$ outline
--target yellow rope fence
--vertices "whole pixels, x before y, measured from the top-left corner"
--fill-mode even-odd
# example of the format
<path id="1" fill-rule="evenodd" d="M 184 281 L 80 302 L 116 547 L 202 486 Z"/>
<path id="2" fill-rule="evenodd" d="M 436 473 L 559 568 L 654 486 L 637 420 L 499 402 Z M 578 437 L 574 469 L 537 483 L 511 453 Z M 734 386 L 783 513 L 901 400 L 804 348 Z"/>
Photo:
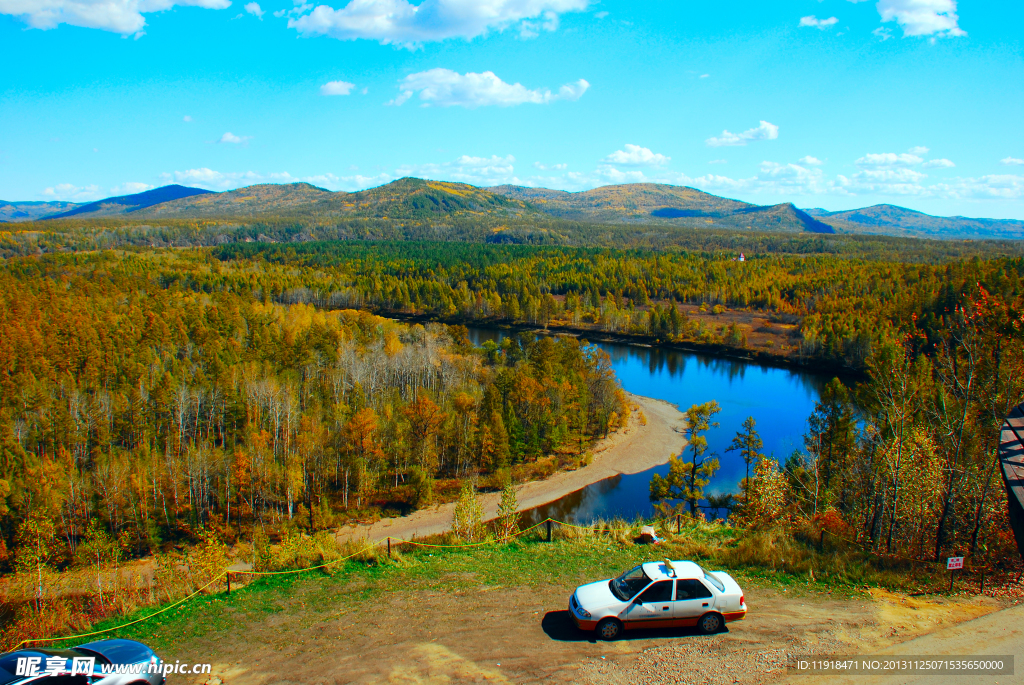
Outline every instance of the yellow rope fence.
<path id="1" fill-rule="evenodd" d="M 26 639 L 18 643 L 13 651 L 34 643 L 76 640 L 108 633 L 147 621 L 181 605 L 195 597 L 219 580 L 229 578 L 230 574 L 260 576 L 286 575 L 322 569 L 348 560 L 365 552 L 366 547 L 344 557 L 314 566 L 280 571 L 247 571 L 225 569 L 204 585 L 185 597 L 148 615 L 124 624 L 101 630 L 63 637 Z M 456 549 L 497 544 L 493 539 L 474 543 L 448 544 L 434 544 L 396 538 L 388 538 L 398 543 L 430 548 L 449 548 Z M 514 534 L 510 538 L 519 537 L 549 522 L 579 528 L 586 528 L 548 518 Z M 380 540 L 375 544 L 383 544 L 385 540 Z"/>

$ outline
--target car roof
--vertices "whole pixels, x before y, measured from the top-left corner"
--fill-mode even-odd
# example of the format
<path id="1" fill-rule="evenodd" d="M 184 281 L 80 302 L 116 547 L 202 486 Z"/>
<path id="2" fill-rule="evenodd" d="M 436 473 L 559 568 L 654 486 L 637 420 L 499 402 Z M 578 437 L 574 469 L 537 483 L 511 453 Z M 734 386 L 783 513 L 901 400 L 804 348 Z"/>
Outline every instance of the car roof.
<path id="1" fill-rule="evenodd" d="M 642 565 L 644 573 L 653 580 L 659 580 L 677 578 L 689 579 L 692 578 L 703 578 L 704 572 L 702 568 L 694 562 L 690 561 L 671 561 L 674 571 L 668 568 L 666 561 L 648 562 Z"/>

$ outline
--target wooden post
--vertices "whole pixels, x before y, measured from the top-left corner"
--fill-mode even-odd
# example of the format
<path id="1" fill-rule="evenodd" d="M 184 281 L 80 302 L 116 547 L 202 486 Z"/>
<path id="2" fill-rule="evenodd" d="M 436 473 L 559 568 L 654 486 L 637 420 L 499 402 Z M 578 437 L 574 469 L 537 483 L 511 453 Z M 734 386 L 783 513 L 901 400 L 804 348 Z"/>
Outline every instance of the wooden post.
<path id="1" fill-rule="evenodd" d="M 387 541 L 388 556 L 390 559 L 392 555 L 391 548 L 391 538 L 389 537 L 388 536 Z"/>
<path id="2" fill-rule="evenodd" d="M 953 590 L 954 579 L 955 573 L 955 569 L 950 571 L 951 573 L 950 588 L 949 590 L 951 594 Z"/>
<path id="3" fill-rule="evenodd" d="M 984 569 L 981 573 L 980 586 L 979 594 L 984 594 L 984 588 L 985 574 Z"/>
<path id="4" fill-rule="evenodd" d="M 549 544 L 552 540 L 552 523 L 550 518 L 546 520 L 547 530 L 547 541 Z"/>
<path id="5" fill-rule="evenodd" d="M 682 533 L 681 532 L 681 515 L 677 513 L 676 515 L 677 533 L 678 534 Z"/>
<path id="6" fill-rule="evenodd" d="M 231 578 L 230 571 L 226 572 L 227 595 L 230 595 L 231 591 L 231 581 L 230 583 Z"/>

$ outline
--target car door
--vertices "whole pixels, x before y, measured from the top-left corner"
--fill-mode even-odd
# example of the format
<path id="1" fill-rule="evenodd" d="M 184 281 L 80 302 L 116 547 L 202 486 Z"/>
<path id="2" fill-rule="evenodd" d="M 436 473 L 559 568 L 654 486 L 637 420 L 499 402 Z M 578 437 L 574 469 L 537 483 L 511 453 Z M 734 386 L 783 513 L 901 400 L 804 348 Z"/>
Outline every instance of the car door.
<path id="1" fill-rule="evenodd" d="M 648 628 L 667 627 L 671 625 L 674 619 L 673 614 L 673 581 L 669 580 L 657 581 L 650 585 L 637 596 L 628 607 L 623 618 L 627 628 Z"/>
<path id="2" fill-rule="evenodd" d="M 714 598 L 710 590 L 699 579 L 681 579 L 676 581 L 676 590 L 674 606 L 674 613 L 675 625 L 685 627 L 696 626 L 700 616 L 713 608 Z"/>

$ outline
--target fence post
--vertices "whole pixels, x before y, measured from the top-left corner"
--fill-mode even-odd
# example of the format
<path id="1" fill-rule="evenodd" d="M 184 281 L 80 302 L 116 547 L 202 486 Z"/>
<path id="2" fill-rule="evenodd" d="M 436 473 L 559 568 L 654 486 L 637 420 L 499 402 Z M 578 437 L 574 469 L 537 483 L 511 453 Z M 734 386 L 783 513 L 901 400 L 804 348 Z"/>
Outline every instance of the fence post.
<path id="1" fill-rule="evenodd" d="M 226 575 L 227 595 L 230 595 L 231 591 L 231 578 L 230 571 L 227 571 L 225 575 Z"/>
<path id="2" fill-rule="evenodd" d="M 681 515 L 677 513 L 676 515 L 677 533 L 678 534 L 682 533 L 681 532 Z"/>
<path id="3" fill-rule="evenodd" d="M 955 568 L 954 570 L 951 570 L 951 573 L 950 588 L 949 590 L 951 594 L 953 590 L 955 572 Z"/>
<path id="4" fill-rule="evenodd" d="M 387 544 L 388 556 L 390 559 L 392 555 L 391 546 L 391 539 L 389 536 L 387 539 Z"/>
<path id="5" fill-rule="evenodd" d="M 552 540 L 552 523 L 550 518 L 546 520 L 547 530 L 547 541 L 549 544 Z"/>

